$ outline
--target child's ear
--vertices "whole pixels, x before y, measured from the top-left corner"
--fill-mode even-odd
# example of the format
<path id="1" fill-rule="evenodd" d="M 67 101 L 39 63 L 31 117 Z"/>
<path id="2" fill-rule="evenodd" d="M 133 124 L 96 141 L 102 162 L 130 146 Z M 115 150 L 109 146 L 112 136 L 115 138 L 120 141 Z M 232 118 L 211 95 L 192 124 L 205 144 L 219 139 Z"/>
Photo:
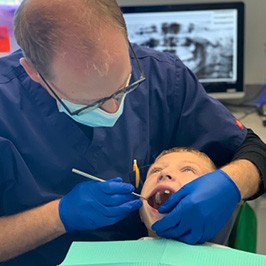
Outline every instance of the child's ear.
<path id="1" fill-rule="evenodd" d="M 33 80 L 38 83 L 42 83 L 42 81 L 39 74 L 35 68 L 28 62 L 26 58 L 25 59 L 24 57 L 20 59 L 20 63 L 23 67 L 32 80 Z"/>

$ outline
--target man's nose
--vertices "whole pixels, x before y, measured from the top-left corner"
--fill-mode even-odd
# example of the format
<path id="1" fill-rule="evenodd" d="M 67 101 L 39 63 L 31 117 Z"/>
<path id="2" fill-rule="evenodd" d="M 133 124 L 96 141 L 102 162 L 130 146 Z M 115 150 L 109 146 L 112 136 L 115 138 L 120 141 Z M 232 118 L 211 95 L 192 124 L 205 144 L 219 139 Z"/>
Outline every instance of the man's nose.
<path id="1" fill-rule="evenodd" d="M 117 111 L 119 108 L 120 104 L 117 99 L 113 99 L 113 98 L 109 100 L 104 103 L 101 107 L 101 109 L 102 109 L 107 112 L 109 113 L 113 113 L 117 112 Z"/>

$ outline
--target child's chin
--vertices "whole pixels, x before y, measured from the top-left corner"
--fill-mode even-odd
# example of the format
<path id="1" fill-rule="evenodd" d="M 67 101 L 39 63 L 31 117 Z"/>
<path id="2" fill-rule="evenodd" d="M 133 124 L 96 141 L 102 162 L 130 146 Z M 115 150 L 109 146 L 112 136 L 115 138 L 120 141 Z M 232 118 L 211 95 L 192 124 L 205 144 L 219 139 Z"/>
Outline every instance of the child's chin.
<path id="1" fill-rule="evenodd" d="M 157 237 L 159 236 L 155 233 L 155 232 L 150 229 L 149 231 L 148 229 L 148 233 L 149 237 L 154 237 L 152 238 Z"/>
<path id="2" fill-rule="evenodd" d="M 164 216 L 165 218 L 166 214 L 163 214 L 159 213 L 156 209 L 156 212 L 154 212 L 150 213 L 149 218 L 149 222 L 151 225 L 158 221 L 159 220 L 161 220 Z"/>

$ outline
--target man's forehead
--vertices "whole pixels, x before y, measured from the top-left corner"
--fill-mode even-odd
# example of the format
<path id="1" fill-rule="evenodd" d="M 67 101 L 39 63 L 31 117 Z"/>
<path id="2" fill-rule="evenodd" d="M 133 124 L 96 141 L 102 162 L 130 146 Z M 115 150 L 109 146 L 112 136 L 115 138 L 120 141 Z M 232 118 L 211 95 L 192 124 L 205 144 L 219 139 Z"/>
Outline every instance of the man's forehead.
<path id="1" fill-rule="evenodd" d="M 97 74 L 101 77 L 108 75 L 112 67 L 119 65 L 123 66 L 129 63 L 129 53 L 128 49 L 127 42 L 122 36 L 121 34 L 117 34 L 117 41 L 116 46 L 112 45 L 113 39 L 108 37 L 102 39 L 104 40 L 100 41 L 95 40 L 94 43 L 86 44 L 86 40 L 79 40 L 79 42 L 75 42 L 75 40 L 70 40 L 59 47 L 54 56 L 53 63 L 53 71 L 58 71 L 61 67 L 72 69 L 70 70 L 79 73 L 84 73 L 88 75 L 93 74 L 93 75 Z"/>

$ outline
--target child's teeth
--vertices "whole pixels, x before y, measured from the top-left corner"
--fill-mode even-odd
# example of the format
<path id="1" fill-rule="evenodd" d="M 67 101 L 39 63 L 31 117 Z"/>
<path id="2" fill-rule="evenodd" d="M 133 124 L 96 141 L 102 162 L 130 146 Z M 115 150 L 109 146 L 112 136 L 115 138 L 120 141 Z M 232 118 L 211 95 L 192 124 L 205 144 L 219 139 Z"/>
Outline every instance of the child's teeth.
<path id="1" fill-rule="evenodd" d="M 157 205 L 159 205 L 163 204 L 166 200 L 167 199 L 168 199 L 171 194 L 171 191 L 167 189 L 163 190 L 165 191 L 160 191 L 155 194 L 154 200 Z M 168 196 L 165 196 L 166 195 Z"/>
<path id="2" fill-rule="evenodd" d="M 160 206 L 161 202 L 161 193 L 159 192 L 158 191 L 155 195 L 155 200 L 156 204 L 159 204 Z"/>

